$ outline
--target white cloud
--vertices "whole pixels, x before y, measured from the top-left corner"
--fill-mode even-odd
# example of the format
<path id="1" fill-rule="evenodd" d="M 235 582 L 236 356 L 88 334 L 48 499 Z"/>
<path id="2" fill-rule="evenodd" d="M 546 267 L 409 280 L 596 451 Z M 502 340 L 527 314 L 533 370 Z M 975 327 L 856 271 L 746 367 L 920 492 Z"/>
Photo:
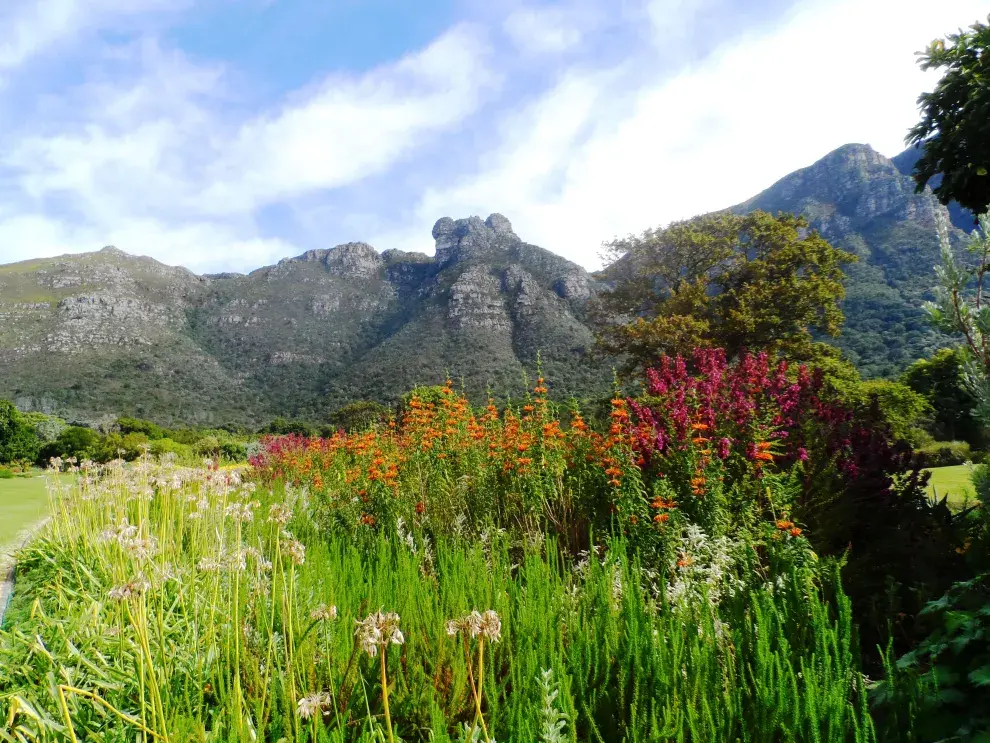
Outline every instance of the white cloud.
<path id="1" fill-rule="evenodd" d="M 334 75 L 290 97 L 277 110 L 239 121 L 225 112 L 226 82 L 223 69 L 196 66 L 179 53 L 147 41 L 116 51 L 116 62 L 135 67 L 123 82 L 115 77 L 85 84 L 63 102 L 50 104 L 62 124 L 53 134 L 47 121 L 41 133 L 22 136 L 0 155 L 0 186 L 15 185 L 21 197 L 17 206 L 31 217 L 10 217 L 0 228 L 0 262 L 22 257 L 27 243 L 33 240 L 34 254 L 94 249 L 92 245 L 113 243 L 124 250 L 215 269 L 223 263 L 249 269 L 249 260 L 270 260 L 303 251 L 286 240 L 258 239 L 252 216 L 255 209 L 311 192 L 347 186 L 384 170 L 426 140 L 449 129 L 471 114 L 499 81 L 486 67 L 487 45 L 476 29 L 459 25 L 424 49 L 359 76 Z M 59 200 L 83 216 L 81 224 L 43 209 L 51 200 Z"/>
<path id="2" fill-rule="evenodd" d="M 579 72 L 569 75 L 527 113 L 482 160 L 491 164 L 449 186 L 429 190 L 416 206 L 407 228 L 391 231 L 387 237 L 404 244 L 415 243 L 428 221 L 442 215 L 462 216 L 500 211 L 511 219 L 518 235 L 590 267 L 598 265 L 600 241 L 741 202 L 795 169 L 811 164 L 829 151 L 848 142 L 866 142 L 890 157 L 902 150 L 905 131 L 917 120 L 916 97 L 938 77 L 920 72 L 913 53 L 932 38 L 970 23 L 985 11 L 980 0 L 954 0 L 933 6 L 926 0 L 903 0 L 896 5 L 886 0 L 817 1 L 801 3 L 773 29 L 726 46 L 704 62 L 665 79 L 631 89 L 621 79 L 632 65 L 649 65 L 649 59 L 640 57 L 612 75 Z M 654 13 L 658 41 L 668 33 L 666 15 Z M 545 174 L 557 174 L 556 188 L 550 193 Z M 579 126 L 590 133 L 577 137 Z"/>
<path id="3" fill-rule="evenodd" d="M 175 11 L 187 5 L 187 0 L 5 0 L 5 6 L 0 12 L 0 27 L 4 30 L 3 39 L 0 43 L 0 70 L 15 68 L 38 53 L 67 38 L 75 36 L 111 19 L 119 21 L 152 11 L 163 10 Z"/>
<path id="4" fill-rule="evenodd" d="M 486 25 L 455 25 L 425 47 L 361 73 L 314 72 L 314 83 L 272 102 L 257 100 L 236 68 L 193 61 L 144 33 L 131 45 L 93 48 L 81 87 L 39 95 L 0 137 L 0 261 L 95 249 L 107 244 L 198 270 L 249 269 L 336 240 L 367 239 L 380 248 L 431 250 L 430 228 L 438 217 L 501 212 L 511 219 L 519 236 L 593 268 L 601 240 L 738 203 L 845 142 L 867 142 L 889 156 L 901 151 L 904 133 L 917 117 L 915 99 L 938 75 L 920 73 L 913 54 L 930 40 L 985 15 L 984 0 L 801 0 L 769 27 L 715 28 L 728 0 L 569 0 L 551 5 L 522 4 L 528 0 L 484 2 Z M 57 54 L 60 44 L 87 29 L 143 24 L 143 13 L 176 8 L 174 0 L 25 0 L 0 11 L 11 31 L 0 44 L 0 73 L 15 74 L 32 55 Z M 269 206 L 285 211 L 284 225 L 261 224 Z M 20 109 L 2 98 L 5 119 Z"/>
<path id="5" fill-rule="evenodd" d="M 339 187 L 382 171 L 430 135 L 453 127 L 476 109 L 482 97 L 498 80 L 486 69 L 487 43 L 473 28 L 459 27 L 448 32 L 424 50 L 356 79 L 330 78 L 301 100 L 294 101 L 277 113 L 245 124 L 208 172 L 213 182 L 200 198 L 211 209 L 247 209 L 314 190 Z"/>
<path id="6" fill-rule="evenodd" d="M 503 27 L 518 49 L 524 53 L 560 53 L 572 48 L 580 42 L 582 35 L 581 30 L 572 22 L 572 18 L 559 8 L 535 8 L 531 7 L 514 10 L 504 22 Z"/>

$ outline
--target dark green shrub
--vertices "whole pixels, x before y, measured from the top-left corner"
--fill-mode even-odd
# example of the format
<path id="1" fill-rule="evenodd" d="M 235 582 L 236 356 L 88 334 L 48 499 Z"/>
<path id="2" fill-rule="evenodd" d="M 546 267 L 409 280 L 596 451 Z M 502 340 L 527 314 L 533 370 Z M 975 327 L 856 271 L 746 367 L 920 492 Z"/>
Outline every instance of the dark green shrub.
<path id="1" fill-rule="evenodd" d="M 937 441 L 916 450 L 924 457 L 925 466 L 932 467 L 954 466 L 970 462 L 981 462 L 984 456 L 983 452 L 974 452 L 966 441 Z"/>

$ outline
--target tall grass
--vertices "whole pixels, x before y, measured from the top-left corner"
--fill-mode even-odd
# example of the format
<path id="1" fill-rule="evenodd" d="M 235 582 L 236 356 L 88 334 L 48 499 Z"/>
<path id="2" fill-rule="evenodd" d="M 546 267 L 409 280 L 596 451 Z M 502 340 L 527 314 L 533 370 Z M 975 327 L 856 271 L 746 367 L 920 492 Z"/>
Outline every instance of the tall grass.
<path id="1" fill-rule="evenodd" d="M 469 541 L 450 538 L 431 543 L 424 532 L 400 530 L 347 538 L 319 531 L 305 490 L 253 487 L 236 473 L 176 468 L 143 461 L 129 469 L 114 463 L 101 472 L 87 471 L 72 489 L 53 481 L 52 522 L 20 557 L 21 583 L 0 646 L 0 737 L 7 741 L 366 741 L 397 740 L 600 741 L 869 741 L 875 739 L 856 659 L 850 608 L 831 571 L 797 558 L 770 569 L 745 545 L 689 528 L 682 537 L 679 564 L 667 573 L 645 569 L 620 541 L 570 561 L 552 539 L 520 548 L 495 529 Z M 493 610 L 501 621 L 500 636 L 484 645 L 482 666 L 477 639 L 448 632 L 448 622 L 474 611 Z M 381 641 L 371 658 L 355 624 L 379 610 L 397 613 L 402 644 Z"/>

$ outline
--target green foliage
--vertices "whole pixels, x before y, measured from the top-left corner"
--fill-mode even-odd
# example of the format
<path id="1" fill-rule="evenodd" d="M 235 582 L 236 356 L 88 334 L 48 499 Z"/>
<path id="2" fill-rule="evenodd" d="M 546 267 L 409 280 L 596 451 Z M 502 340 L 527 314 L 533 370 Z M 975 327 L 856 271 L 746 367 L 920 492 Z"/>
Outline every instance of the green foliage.
<path id="1" fill-rule="evenodd" d="M 33 426 L 25 420 L 11 402 L 0 399 L 0 464 L 8 464 L 15 461 L 24 460 L 34 461 L 38 455 L 40 447 L 40 443 Z"/>
<path id="2" fill-rule="evenodd" d="M 315 426 L 309 423 L 302 421 L 291 421 L 281 417 L 276 417 L 265 426 L 259 429 L 258 433 L 262 435 L 286 435 L 293 434 L 312 437 L 317 433 Z"/>
<path id="3" fill-rule="evenodd" d="M 67 426 L 66 422 L 60 418 L 33 411 L 31 412 L 22 412 L 21 416 L 24 421 L 33 427 L 42 445 L 56 440 L 58 436 Z"/>
<path id="4" fill-rule="evenodd" d="M 125 435 L 133 433 L 142 434 L 149 440 L 155 440 L 165 438 L 168 433 L 167 431 L 153 422 L 125 416 L 118 418 L 115 424 L 121 434 Z"/>
<path id="5" fill-rule="evenodd" d="M 974 267 L 967 266 L 954 255 L 944 218 L 939 214 L 938 229 L 940 252 L 940 263 L 936 268 L 937 284 L 935 288 L 935 300 L 924 305 L 932 324 L 940 329 L 963 337 L 963 344 L 959 350 L 963 354 L 965 383 L 978 402 L 973 414 L 984 425 L 990 423 L 990 310 L 985 282 L 990 270 L 990 210 L 979 217 L 980 230 L 972 233 L 966 246 L 967 250 L 977 261 Z"/>
<path id="6" fill-rule="evenodd" d="M 987 440 L 986 429 L 973 415 L 977 400 L 966 386 L 964 375 L 965 355 L 957 349 L 940 349 L 929 359 L 921 359 L 913 363 L 900 377 L 900 381 L 925 398 L 932 409 L 931 420 L 927 427 L 932 436 L 938 440 L 962 440 L 977 448 L 984 446 Z"/>
<path id="7" fill-rule="evenodd" d="M 805 233 L 806 220 L 785 213 L 775 217 L 758 210 L 743 216 L 725 213 L 706 215 L 610 243 L 609 248 L 621 261 L 613 267 L 614 287 L 600 296 L 598 310 L 600 348 L 624 359 L 627 370 L 648 366 L 663 354 L 689 356 L 694 348 L 710 346 L 724 347 L 731 357 L 746 349 L 768 349 L 807 359 L 812 347 L 812 330 L 834 336 L 842 325 L 843 267 L 857 258 L 833 247 L 815 231 Z M 615 318 L 633 318 L 616 325 Z"/>
<path id="8" fill-rule="evenodd" d="M 189 461 L 193 456 L 193 449 L 190 445 L 179 443 L 169 438 L 160 438 L 152 441 L 150 445 L 150 452 L 152 456 L 158 457 L 162 457 L 166 455 L 174 455 L 179 461 Z"/>
<path id="9" fill-rule="evenodd" d="M 13 472 L 9 469 L 3 466 L 0 466 L 0 479 L 13 479 L 15 476 Z"/>
<path id="10" fill-rule="evenodd" d="M 376 424 L 384 423 L 391 413 L 391 409 L 375 401 L 362 400 L 350 403 L 336 410 L 330 417 L 330 421 L 334 426 L 349 432 L 355 432 L 364 430 Z"/>
<path id="11" fill-rule="evenodd" d="M 968 442 L 962 441 L 936 441 L 924 445 L 918 448 L 918 452 L 924 456 L 925 465 L 929 467 L 944 467 L 964 464 L 968 462 L 980 462 L 984 457 L 983 452 L 973 452 Z"/>
<path id="12" fill-rule="evenodd" d="M 974 742 L 990 739 L 990 573 L 984 573 L 969 580 L 955 584 L 944 596 L 926 606 L 920 617 L 932 631 L 915 649 L 901 657 L 890 674 L 891 678 L 881 689 L 880 704 L 900 694 L 899 705 L 909 704 L 914 713 L 915 741 L 946 740 Z"/>
<path id="13" fill-rule="evenodd" d="M 61 433 L 56 441 L 43 447 L 40 457 L 44 462 L 57 456 L 63 459 L 75 458 L 80 461 L 86 459 L 96 459 L 99 455 L 102 442 L 100 435 L 91 429 L 79 426 L 69 426 Z"/>
<path id="14" fill-rule="evenodd" d="M 865 409 L 874 405 L 882 419 L 890 428 L 891 433 L 898 439 L 917 445 L 924 439 L 923 425 L 933 413 L 932 405 L 920 394 L 903 383 L 889 380 L 838 380 L 833 377 L 831 379 L 841 398 L 848 404 L 855 408 Z"/>
<path id="15" fill-rule="evenodd" d="M 945 70 L 934 91 L 921 94 L 918 101 L 923 119 L 911 129 L 907 142 L 923 146 L 923 153 L 915 166 L 914 176 L 919 193 L 935 176 L 940 176 L 940 182 L 932 189 L 943 204 L 954 200 L 974 213 L 981 213 L 990 207 L 990 25 L 976 22 L 967 30 L 933 41 L 925 52 L 920 55 L 919 62 L 923 70 Z"/>
<path id="16" fill-rule="evenodd" d="M 504 741 L 564 740 L 615 743 L 662 740 L 866 743 L 875 740 L 860 675 L 848 601 L 837 585 L 834 566 L 817 563 L 804 545 L 788 558 L 783 552 L 757 570 L 758 551 L 690 529 L 682 535 L 683 566 L 672 563 L 660 572 L 646 572 L 619 539 L 575 563 L 562 557 L 553 542 L 513 548 L 495 531 L 484 542 L 430 538 L 423 528 L 355 540 L 322 534 L 315 527 L 299 491 L 259 490 L 243 501 L 207 472 L 188 473 L 181 489 L 153 485 L 172 481 L 174 472 L 112 469 L 58 500 L 52 525 L 20 555 L 21 573 L 7 631 L 0 634 L 0 715 L 12 736 L 67 742 L 69 724 L 79 740 L 130 740 L 140 723 L 178 743 L 207 740 L 381 741 L 384 688 L 389 689 L 391 723 L 402 741 L 452 741 L 475 717 L 471 688 L 483 688 L 483 714 L 492 738 Z M 460 637 L 449 635 L 445 622 L 473 610 L 493 609 L 501 620 L 500 639 L 486 646 L 485 665 L 468 666 Z M 355 641 L 354 624 L 379 607 L 396 612 L 404 640 L 368 658 Z M 297 710 L 308 696 L 323 714 L 303 719 Z M 159 557 L 147 555 L 149 543 L 170 569 L 166 579 L 154 573 Z M 205 502 L 195 519 L 188 518 L 190 494 Z M 232 518 L 223 504 L 256 513 L 252 518 Z M 253 546 L 243 553 L 217 550 L 241 542 Z M 151 500 L 131 496 L 149 490 Z"/>

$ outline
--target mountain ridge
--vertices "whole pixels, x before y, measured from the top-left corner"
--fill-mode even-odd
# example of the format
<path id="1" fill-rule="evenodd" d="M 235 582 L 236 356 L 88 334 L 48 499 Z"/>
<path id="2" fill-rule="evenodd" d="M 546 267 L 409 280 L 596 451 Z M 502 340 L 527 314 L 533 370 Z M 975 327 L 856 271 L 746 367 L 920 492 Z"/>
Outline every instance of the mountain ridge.
<path id="1" fill-rule="evenodd" d="M 604 394 L 610 381 L 609 365 L 588 355 L 594 339 L 585 310 L 606 277 L 519 238 L 506 217 L 495 212 L 487 217 L 439 218 L 432 229 L 435 254 L 376 249 L 361 240 L 301 253 L 246 273 L 224 272 L 201 275 L 108 246 L 99 251 L 0 265 L 0 394 L 28 409 L 54 410 L 87 420 L 109 410 L 172 422 L 254 422 L 277 414 L 323 418 L 330 409 L 358 398 L 393 401 L 414 384 L 435 384 L 451 373 L 475 399 L 492 390 L 517 396 L 525 393 L 524 377 L 535 375 L 538 356 L 557 397 Z M 868 145 L 851 143 L 837 148 L 809 166 L 790 173 L 731 211 L 801 212 L 829 241 L 861 257 L 848 271 L 845 331 L 835 341 L 867 376 L 891 375 L 947 342 L 926 323 L 920 305 L 929 293 L 938 252 L 934 217 L 939 211 L 953 219 L 953 240 L 962 240 L 959 223 L 968 214 L 941 206 L 928 188 L 916 194 L 910 174 L 912 151 L 888 159 Z"/>

